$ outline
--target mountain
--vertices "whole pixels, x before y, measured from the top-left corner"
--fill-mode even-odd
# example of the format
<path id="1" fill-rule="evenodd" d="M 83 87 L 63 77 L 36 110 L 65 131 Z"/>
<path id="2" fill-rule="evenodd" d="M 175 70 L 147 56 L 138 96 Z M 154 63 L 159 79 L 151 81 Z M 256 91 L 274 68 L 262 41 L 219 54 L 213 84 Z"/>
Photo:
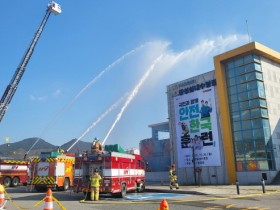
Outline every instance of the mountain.
<path id="1" fill-rule="evenodd" d="M 89 142 L 79 141 L 67 152 L 74 153 L 80 153 L 84 151 L 90 151 L 91 147 L 91 144 L 93 143 Z M 77 139 L 73 139 L 68 142 L 62 145 L 61 148 L 65 151 L 66 151 L 74 144 Z"/>
<path id="2" fill-rule="evenodd" d="M 25 154 L 30 150 L 28 154 L 29 158 L 31 156 L 38 156 L 43 152 L 57 151 L 58 146 L 54 145 L 51 144 L 40 138 L 39 138 L 33 137 L 35 138 L 29 138 L 13 143 L 7 143 L 0 145 L 0 157 L 6 157 L 19 159 L 23 159 Z M 91 146 L 91 142 L 78 141 L 71 149 L 69 152 L 73 153 L 78 152 L 87 151 L 85 150 L 90 150 Z M 77 139 L 73 139 L 63 145 L 60 147 L 66 151 L 76 140 Z M 36 144 L 34 143 L 37 142 Z"/>
<path id="3" fill-rule="evenodd" d="M 31 156 L 37 156 L 43 151 L 51 151 L 57 148 L 57 147 L 49 143 L 42 139 L 34 137 L 35 138 L 31 138 L 25 139 L 24 140 L 13 143 L 8 143 L 1 145 L 0 146 L 0 156 L 5 157 L 9 157 L 18 158 L 22 159 L 27 151 L 31 150 L 28 155 Z M 34 147 L 31 149 L 32 145 Z M 34 143 L 37 142 L 36 144 Z"/>

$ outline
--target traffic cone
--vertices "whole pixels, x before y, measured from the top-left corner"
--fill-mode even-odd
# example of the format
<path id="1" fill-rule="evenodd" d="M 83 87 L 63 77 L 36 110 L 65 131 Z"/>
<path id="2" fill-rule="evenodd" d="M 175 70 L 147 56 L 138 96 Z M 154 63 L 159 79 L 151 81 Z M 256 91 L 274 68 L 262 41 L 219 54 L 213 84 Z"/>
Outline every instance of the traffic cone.
<path id="1" fill-rule="evenodd" d="M 7 201 L 5 199 L 5 190 L 4 186 L 0 184 L 0 209 L 6 209 L 6 206 L 5 205 Z"/>
<path id="2" fill-rule="evenodd" d="M 160 208 L 157 210 L 169 210 L 169 207 L 167 201 L 164 199 L 163 199 L 160 204 Z"/>
<path id="3" fill-rule="evenodd" d="M 52 195 L 52 191 L 49 187 L 46 193 L 45 201 L 44 210 L 53 210 L 53 204 Z"/>

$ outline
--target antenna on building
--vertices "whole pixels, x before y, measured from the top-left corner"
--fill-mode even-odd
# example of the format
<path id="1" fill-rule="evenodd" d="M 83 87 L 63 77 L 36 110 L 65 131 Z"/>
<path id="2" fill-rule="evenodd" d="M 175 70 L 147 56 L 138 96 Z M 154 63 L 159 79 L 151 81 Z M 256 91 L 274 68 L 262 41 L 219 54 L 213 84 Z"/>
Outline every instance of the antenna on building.
<path id="1" fill-rule="evenodd" d="M 251 42 L 251 38 L 249 32 L 249 28 L 247 19 L 246 18 L 246 22 L 247 32 L 249 44 Z"/>

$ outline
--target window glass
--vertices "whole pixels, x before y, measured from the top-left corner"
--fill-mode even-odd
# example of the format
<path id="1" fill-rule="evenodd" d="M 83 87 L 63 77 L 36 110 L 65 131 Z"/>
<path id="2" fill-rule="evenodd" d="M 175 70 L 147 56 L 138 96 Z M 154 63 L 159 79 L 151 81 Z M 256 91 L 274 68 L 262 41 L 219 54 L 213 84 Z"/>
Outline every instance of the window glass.
<path id="1" fill-rule="evenodd" d="M 261 116 L 264 117 L 268 117 L 268 110 L 266 109 L 261 108 Z"/>
<path id="2" fill-rule="evenodd" d="M 249 110 L 244 110 L 242 111 L 241 112 L 241 116 L 242 120 L 245 119 L 246 119 L 250 118 L 250 114 Z"/>
<path id="3" fill-rule="evenodd" d="M 240 109 L 242 110 L 250 108 L 249 107 L 249 101 L 243 101 L 241 102 L 240 103 Z"/>
<path id="4" fill-rule="evenodd" d="M 250 108 L 259 107 L 259 99 L 253 99 L 249 101 L 250 107 Z"/>
<path id="5" fill-rule="evenodd" d="M 243 139 L 248 141 L 252 141 L 253 139 L 253 134 L 252 130 L 246 130 L 242 132 L 243 134 Z"/>
<path id="6" fill-rule="evenodd" d="M 227 62 L 226 65 L 225 65 L 227 70 L 233 68 L 234 68 L 234 62 L 233 61 L 231 62 Z"/>
<path id="7" fill-rule="evenodd" d="M 264 133 L 262 128 L 260 129 L 254 129 L 253 131 L 254 139 L 260 139 L 264 138 Z"/>
<path id="8" fill-rule="evenodd" d="M 246 65 L 244 65 L 245 71 L 245 72 L 249 72 L 255 70 L 254 64 L 252 63 Z"/>
<path id="9" fill-rule="evenodd" d="M 258 88 L 257 83 L 256 81 L 250 81 L 252 82 L 248 82 L 247 85 L 248 90 L 258 89 L 256 88 Z"/>
<path id="10" fill-rule="evenodd" d="M 246 151 L 248 151 L 253 150 L 254 146 L 254 143 L 251 139 L 247 138 L 244 142 L 244 147 Z"/>
<path id="11" fill-rule="evenodd" d="M 258 95 L 261 97 L 265 98 L 265 91 L 263 90 L 258 90 Z"/>
<path id="12" fill-rule="evenodd" d="M 255 68 L 254 69 L 258 71 L 262 71 L 261 65 L 256 63 L 254 65 Z"/>
<path id="13" fill-rule="evenodd" d="M 259 165 L 259 170 L 269 170 L 269 168 L 268 161 L 266 160 L 262 160 L 264 161 L 257 161 L 258 167 Z"/>
<path id="14" fill-rule="evenodd" d="M 249 63 L 254 61 L 254 58 L 252 54 L 249 55 L 245 56 L 244 57 L 244 64 Z"/>
<path id="15" fill-rule="evenodd" d="M 270 139 L 271 133 L 270 135 L 270 130 L 271 129 L 267 128 L 262 129 L 264 130 L 264 136 L 266 139 Z"/>
<path id="16" fill-rule="evenodd" d="M 247 130 L 252 128 L 251 121 L 249 120 L 244 120 L 246 121 L 242 121 L 242 126 L 243 130 Z"/>
<path id="17" fill-rule="evenodd" d="M 226 72 L 227 79 L 228 78 L 234 77 L 234 69 L 227 69 Z"/>
<path id="18" fill-rule="evenodd" d="M 237 71 L 237 75 L 241 75 L 245 73 L 245 69 L 244 66 L 239 66 L 241 67 L 238 67 L 236 71 Z"/>
<path id="19" fill-rule="evenodd" d="M 273 157 L 272 151 L 270 150 L 268 150 L 266 151 L 267 159 L 272 159 Z"/>
<path id="20" fill-rule="evenodd" d="M 246 91 L 247 89 L 247 84 L 246 83 L 244 84 L 239 84 L 237 87 L 237 89 L 239 93 L 242 92 Z"/>
<path id="21" fill-rule="evenodd" d="M 229 82 L 229 86 L 237 85 L 236 84 L 235 78 L 232 78 L 228 80 Z"/>
<path id="22" fill-rule="evenodd" d="M 260 81 L 257 81 L 257 88 L 260 89 L 264 90 L 264 83 Z"/>
<path id="23" fill-rule="evenodd" d="M 239 110 L 239 106 L 238 103 L 233 103 L 235 104 L 231 104 L 231 112 L 235 112 Z"/>
<path id="24" fill-rule="evenodd" d="M 234 143 L 236 151 L 236 154 L 241 154 L 241 156 L 244 148 L 243 142 L 241 141 L 237 141 L 235 142 Z"/>
<path id="25" fill-rule="evenodd" d="M 239 122 L 233 122 L 233 131 L 237 131 L 241 130 L 241 123 Z"/>
<path id="26" fill-rule="evenodd" d="M 264 139 L 265 143 L 268 148 L 271 148 L 272 145 L 270 139 L 269 134 L 268 137 L 264 137 Z"/>
<path id="27" fill-rule="evenodd" d="M 267 119 L 262 119 L 262 124 L 264 128 L 269 128 L 269 120 Z"/>
<path id="28" fill-rule="evenodd" d="M 259 102 L 260 102 L 260 106 L 264 107 L 268 107 L 267 106 L 266 100 L 262 99 L 260 99 Z"/>
<path id="29" fill-rule="evenodd" d="M 229 95 L 236 94 L 237 93 L 236 86 L 232 86 L 228 88 L 229 92 Z"/>
<path id="30" fill-rule="evenodd" d="M 275 164 L 274 159 L 269 159 L 267 160 L 268 164 L 268 168 L 270 168 L 267 170 L 277 170 L 275 168 Z M 268 152 L 267 155 L 269 158 Z"/>
<path id="31" fill-rule="evenodd" d="M 237 95 L 232 95 L 229 97 L 230 103 L 236 103 L 238 100 Z"/>
<path id="32" fill-rule="evenodd" d="M 234 65 L 236 67 L 241 66 L 243 63 L 243 57 L 240 58 L 235 60 Z"/>
<path id="33" fill-rule="evenodd" d="M 237 77 L 238 84 L 240 84 L 246 82 L 246 75 L 244 74 Z"/>
<path id="34" fill-rule="evenodd" d="M 256 79 L 263 80 L 263 76 L 262 73 L 256 72 Z"/>
<path id="35" fill-rule="evenodd" d="M 262 128 L 263 124 L 262 123 L 262 119 L 258 118 L 260 119 L 253 119 L 252 122 L 252 128 L 254 129 L 258 128 Z"/>
<path id="36" fill-rule="evenodd" d="M 255 159 L 262 160 L 260 159 L 265 159 L 266 160 L 267 158 L 267 154 L 265 150 L 257 150 L 255 153 Z"/>
<path id="37" fill-rule="evenodd" d="M 261 116 L 261 113 L 260 108 L 254 108 L 256 109 L 251 109 L 251 118 L 256 118 Z"/>
<path id="38" fill-rule="evenodd" d="M 238 131 L 239 132 L 234 132 L 234 141 L 242 141 L 242 132 Z"/>
<path id="39" fill-rule="evenodd" d="M 235 112 L 233 113 L 232 114 L 232 120 L 235 121 L 240 121 L 240 117 L 239 112 Z"/>
<path id="40" fill-rule="evenodd" d="M 259 95 L 259 90 L 255 89 L 253 90 L 248 91 L 248 99 L 255 98 L 257 98 Z"/>
<path id="41" fill-rule="evenodd" d="M 250 72 L 252 73 L 246 74 L 246 81 L 249 81 L 257 79 L 256 78 L 256 73 L 254 72 Z"/>
<path id="42" fill-rule="evenodd" d="M 260 62 L 260 56 L 255 54 L 252 56 L 254 57 L 254 61 L 261 63 Z"/>
<path id="43" fill-rule="evenodd" d="M 265 143 L 262 137 L 261 139 L 259 139 L 255 140 L 255 148 L 258 149 L 264 149 L 265 147 Z"/>
<path id="44" fill-rule="evenodd" d="M 248 92 L 243 92 L 239 94 L 238 95 L 239 101 L 243 101 L 248 99 Z"/>

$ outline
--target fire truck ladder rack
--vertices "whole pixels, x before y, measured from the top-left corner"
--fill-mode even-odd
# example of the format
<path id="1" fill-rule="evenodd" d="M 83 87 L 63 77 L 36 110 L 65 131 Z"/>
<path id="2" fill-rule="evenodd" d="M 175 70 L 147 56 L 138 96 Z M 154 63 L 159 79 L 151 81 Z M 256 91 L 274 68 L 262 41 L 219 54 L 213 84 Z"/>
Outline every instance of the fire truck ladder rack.
<path id="1" fill-rule="evenodd" d="M 24 73 L 28 63 L 32 55 L 36 45 L 44 28 L 51 13 L 58 14 L 62 13 L 61 12 L 60 4 L 59 6 L 56 2 L 51 2 L 48 6 L 44 17 L 27 50 L 23 57 L 14 74 L 9 84 L 6 88 L 2 97 L 0 101 L 0 122 L 1 122 L 4 116 L 13 97 L 16 91 L 20 81 Z"/>
<path id="2" fill-rule="evenodd" d="M 31 182 L 26 184 L 29 184 L 29 189 L 27 186 L 26 191 L 30 190 L 28 191 L 32 192 L 33 190 L 33 179 L 35 175 L 35 168 L 37 167 L 35 163 L 34 167 L 31 167 L 31 169 L 30 173 L 31 177 L 30 176 L 28 182 Z"/>
<path id="3" fill-rule="evenodd" d="M 82 170 L 83 157 L 81 157 L 78 166 L 79 164 L 79 168 L 78 168 L 76 168 L 76 163 L 77 164 L 75 160 L 75 166 L 74 164 L 75 171 L 77 170 L 76 169 L 78 169 L 79 171 L 78 177 L 79 175 L 79 177 L 82 176 L 81 170 Z M 74 191 L 74 186 L 72 186 L 70 190 L 70 196 Z M 82 182 L 82 179 L 79 179 L 78 182 L 77 188 L 80 183 L 81 180 Z M 75 172 L 73 173 L 75 173 L 74 176 L 77 176 L 76 172 Z"/>

